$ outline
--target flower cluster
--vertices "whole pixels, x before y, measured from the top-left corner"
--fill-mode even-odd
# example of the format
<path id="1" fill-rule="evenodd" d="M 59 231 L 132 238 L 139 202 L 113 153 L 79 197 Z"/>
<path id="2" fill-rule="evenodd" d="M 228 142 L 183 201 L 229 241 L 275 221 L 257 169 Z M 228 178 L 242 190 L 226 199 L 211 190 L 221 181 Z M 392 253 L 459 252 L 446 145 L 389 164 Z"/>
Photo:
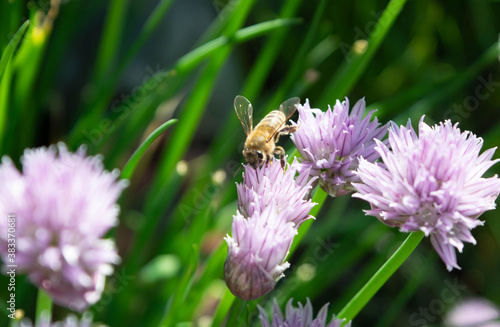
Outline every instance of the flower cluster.
<path id="1" fill-rule="evenodd" d="M 36 323 L 32 323 L 29 319 L 23 318 L 19 323 L 19 325 L 15 325 L 13 326 L 26 327 L 90 327 L 94 324 L 92 322 L 93 316 L 89 312 L 85 312 L 79 320 L 77 316 L 72 314 L 68 315 L 64 320 L 52 323 L 49 315 L 44 313 L 37 318 Z"/>
<path id="2" fill-rule="evenodd" d="M 448 311 L 444 318 L 444 326 L 449 327 L 468 327 L 472 326 L 481 327 L 500 327 L 500 308 L 495 305 L 495 304 L 484 298 L 469 298 L 462 300 L 453 306 L 450 311 Z"/>
<path id="3" fill-rule="evenodd" d="M 367 113 L 363 119 L 366 107 L 364 99 L 359 100 L 354 106 L 349 115 L 349 99 L 341 103 L 338 99 L 332 111 L 330 106 L 326 112 L 317 109 L 311 109 L 308 101 L 298 107 L 299 117 L 296 125 L 301 126 L 291 137 L 301 156 L 301 170 L 310 169 L 311 175 L 319 177 L 319 184 L 330 196 L 341 196 L 349 193 L 354 190 L 352 183 L 359 182 L 359 178 L 355 172 L 358 166 L 360 156 L 369 161 L 373 161 L 379 158 L 379 154 L 374 150 L 375 144 L 374 139 L 380 139 L 386 135 L 386 126 L 381 126 L 376 117 L 371 121 L 373 111 Z"/>
<path id="4" fill-rule="evenodd" d="M 103 238 L 109 229 L 117 223 L 118 208 L 116 201 L 126 185 L 125 181 L 117 181 L 117 172 L 105 172 L 100 157 L 86 157 L 85 150 L 81 148 L 77 153 L 70 153 L 64 145 L 60 144 L 57 150 L 54 146 L 26 151 L 21 159 L 23 170 L 21 174 L 8 157 L 3 158 L 0 168 L 0 183 L 4 186 L 0 190 L 0 215 L 14 217 L 15 222 L 16 250 L 15 262 L 18 271 L 27 273 L 30 280 L 51 295 L 54 302 L 72 309 L 81 311 L 100 299 L 104 287 L 105 275 L 111 274 L 113 270 L 112 264 L 118 264 L 120 259 L 116 251 L 114 242 Z M 0 222 L 0 253 L 5 264 L 9 262 L 7 242 L 7 220 L 3 218 Z"/>
<path id="5" fill-rule="evenodd" d="M 491 160 L 495 149 L 490 149 L 479 155 L 484 140 L 467 131 L 463 132 L 449 121 L 430 127 L 421 118 L 419 125 L 419 136 L 408 121 L 407 127 L 391 124 L 389 131 L 389 141 L 391 149 L 378 140 L 376 150 L 383 160 L 383 164 L 371 163 L 363 159 L 359 165 L 359 176 L 362 182 L 354 185 L 358 192 L 352 196 L 367 200 L 372 208 L 365 213 L 376 217 L 389 226 L 398 227 L 404 232 L 422 231 L 430 238 L 432 244 L 446 265 L 447 269 L 461 268 L 457 265 L 455 247 L 461 252 L 463 248 L 463 242 L 475 243 L 475 239 L 471 234 L 470 230 L 484 223 L 477 218 L 484 212 L 495 208 L 495 201 L 500 191 L 500 181 L 496 176 L 489 178 L 482 178 L 483 174 L 499 160 Z"/>
<path id="6" fill-rule="evenodd" d="M 297 309 L 292 305 L 293 299 L 289 300 L 286 306 L 285 315 L 281 311 L 275 299 L 274 298 L 273 305 L 271 323 L 269 323 L 269 319 L 263 308 L 259 306 L 258 307 L 260 313 L 259 317 L 261 322 L 262 327 L 280 327 L 284 326 L 289 327 L 341 327 L 345 319 L 339 319 L 333 316 L 330 322 L 325 326 L 327 319 L 328 302 L 321 308 L 316 318 L 313 321 L 313 312 L 310 300 L 308 298 L 305 307 L 299 301 Z M 348 327 L 351 327 L 351 322 L 350 322 L 343 326 Z"/>
<path id="7" fill-rule="evenodd" d="M 225 238 L 228 245 L 228 256 L 225 263 L 224 270 L 226 284 L 233 294 L 245 300 L 253 300 L 271 291 L 289 265 L 285 260 L 298 227 L 306 220 L 313 217 L 308 213 L 315 204 L 307 199 L 314 179 L 308 181 L 309 172 L 305 170 L 296 177 L 298 166 L 296 161 L 284 171 L 278 162 L 271 162 L 256 169 L 246 164 L 243 183 L 237 185 L 238 195 L 238 210 L 233 220 L 232 227 L 232 235 Z"/>

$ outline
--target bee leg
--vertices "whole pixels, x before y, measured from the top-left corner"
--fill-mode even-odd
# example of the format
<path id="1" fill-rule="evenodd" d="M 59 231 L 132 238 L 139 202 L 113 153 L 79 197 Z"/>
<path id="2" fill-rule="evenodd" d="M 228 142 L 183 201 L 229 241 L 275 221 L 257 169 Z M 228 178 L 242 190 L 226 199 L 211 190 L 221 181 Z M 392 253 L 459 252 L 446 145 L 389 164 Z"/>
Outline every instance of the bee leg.
<path id="1" fill-rule="evenodd" d="M 271 157 L 272 156 L 268 156 L 268 157 L 265 163 L 265 165 L 266 169 L 269 165 L 270 164 L 272 164 Z"/>
<path id="2" fill-rule="evenodd" d="M 274 138 L 274 142 L 277 143 L 281 135 L 288 135 L 295 132 L 300 127 L 297 125 L 294 126 L 290 125 L 285 125 L 275 134 Z"/>
<path id="3" fill-rule="evenodd" d="M 285 153 L 284 149 L 280 146 L 276 146 L 275 151 L 274 149 L 274 154 L 278 155 L 280 159 L 281 165 L 281 166 L 284 170 L 285 164 Z"/>
<path id="4" fill-rule="evenodd" d="M 280 135 L 288 135 L 297 131 L 299 127 L 298 125 L 286 125 L 282 127 L 279 132 Z"/>

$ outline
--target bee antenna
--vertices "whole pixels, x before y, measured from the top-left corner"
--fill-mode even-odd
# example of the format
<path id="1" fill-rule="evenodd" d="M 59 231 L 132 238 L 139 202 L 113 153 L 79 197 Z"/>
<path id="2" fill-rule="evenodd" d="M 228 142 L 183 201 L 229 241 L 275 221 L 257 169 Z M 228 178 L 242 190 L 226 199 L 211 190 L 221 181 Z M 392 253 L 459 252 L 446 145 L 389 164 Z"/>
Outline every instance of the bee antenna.
<path id="1" fill-rule="evenodd" d="M 234 179 L 238 173 L 239 173 L 242 168 L 243 164 L 241 164 L 241 165 L 235 173 L 233 177 Z"/>

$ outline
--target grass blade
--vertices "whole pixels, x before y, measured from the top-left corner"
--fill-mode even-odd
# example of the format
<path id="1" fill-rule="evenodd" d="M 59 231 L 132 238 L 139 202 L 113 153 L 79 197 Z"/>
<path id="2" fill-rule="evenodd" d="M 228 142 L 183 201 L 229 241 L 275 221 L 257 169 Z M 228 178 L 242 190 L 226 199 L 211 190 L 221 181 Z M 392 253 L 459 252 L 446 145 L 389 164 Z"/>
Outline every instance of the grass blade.
<path id="1" fill-rule="evenodd" d="M 0 153 L 6 153 L 2 150 L 6 146 L 5 142 L 6 137 L 5 133 L 7 125 L 8 108 L 9 106 L 11 85 L 10 81 L 12 78 L 12 68 L 9 64 L 6 70 L 6 74 L 4 75 L 5 81 L 4 83 L 0 82 Z"/>
<path id="2" fill-rule="evenodd" d="M 206 73 L 202 75 L 193 93 L 200 94 L 196 96 L 192 96 L 185 106 L 186 110 L 180 115 L 186 119 L 181 119 L 181 123 L 176 129 L 169 146 L 169 151 L 164 153 L 162 168 L 158 180 L 165 180 L 171 173 L 176 164 L 182 157 L 193 136 L 193 131 L 197 126 L 210 92 L 215 76 L 215 72 L 219 70 L 229 53 L 230 48 L 224 50 L 224 54 L 212 59 L 212 62 L 207 66 Z M 256 37 L 264 33 L 273 29 L 289 25 L 297 22 L 297 20 L 289 19 L 279 19 L 274 21 L 262 23 L 257 26 L 249 27 L 235 33 L 234 39 L 240 41 L 247 40 L 251 37 Z M 185 59 L 179 63 L 179 67 L 192 66 L 194 62 L 201 56 L 197 55 L 196 57 Z M 157 189 L 155 187 L 153 193 L 156 193 Z"/>
<path id="3" fill-rule="evenodd" d="M 211 326 L 216 327 L 223 326 L 223 323 L 227 315 L 231 309 L 234 302 L 237 298 L 227 289 L 222 299 L 219 303 L 216 311 L 214 315 L 214 319 Z"/>
<path id="4" fill-rule="evenodd" d="M 134 42 L 132 46 L 128 50 L 126 56 L 121 62 L 118 67 L 117 72 L 113 75 L 117 76 L 114 79 L 115 83 L 112 83 L 112 85 L 116 85 L 117 78 L 121 76 L 123 72 L 130 62 L 147 41 L 151 35 L 156 29 L 164 17 L 174 0 L 161 0 L 148 18 L 146 22 L 141 30 L 140 34 Z"/>
<path id="5" fill-rule="evenodd" d="M 321 0 L 319 4 L 316 8 L 312 22 L 311 22 L 306 36 L 295 56 L 290 69 L 282 83 L 270 102 L 271 107 L 276 107 L 286 98 L 289 93 L 294 82 L 300 79 L 300 74 L 303 73 L 306 54 L 310 51 L 314 40 L 317 35 L 317 31 L 325 10 L 326 5 L 329 1 L 325 0 Z"/>
<path id="6" fill-rule="evenodd" d="M 241 93 L 250 99 L 257 98 L 261 92 L 262 88 L 272 69 L 281 48 L 286 39 L 287 34 L 290 30 L 283 28 L 270 33 L 265 44 L 263 49 L 260 53 L 246 81 Z M 229 151 L 233 151 L 236 146 L 238 141 L 234 137 L 234 131 L 238 130 L 239 122 L 233 114 L 227 121 L 224 127 L 220 129 L 210 147 L 210 155 L 213 159 L 207 167 L 205 172 L 215 169 L 223 159 L 227 157 Z M 301 0 L 292 0 L 285 3 L 281 11 L 280 16 L 284 19 L 289 18 L 294 16 L 298 10 Z M 261 114 L 256 111 L 256 115 Z"/>
<path id="7" fill-rule="evenodd" d="M 148 18 L 139 35 L 130 48 L 125 51 L 126 55 L 117 66 L 118 67 L 109 78 L 100 81 L 96 80 L 97 83 L 102 82 L 97 95 L 93 100 L 88 102 L 85 109 L 82 111 L 88 112 L 87 117 L 92 117 L 93 120 L 97 119 L 104 111 L 107 105 L 111 100 L 116 87 L 125 70 L 133 58 L 137 55 L 138 51 L 142 48 L 151 35 L 158 26 L 162 19 L 168 11 L 173 0 L 162 0 L 156 7 Z"/>
<path id="8" fill-rule="evenodd" d="M 235 300 L 231 308 L 226 326 L 236 326 L 241 325 L 241 322 L 240 317 L 246 307 L 247 301 L 243 300 L 239 298 L 235 298 Z"/>
<path id="9" fill-rule="evenodd" d="M 44 315 L 48 315 L 50 321 L 50 318 L 52 314 L 52 309 L 53 305 L 51 297 L 43 290 L 40 287 L 37 292 L 36 309 L 36 318 L 40 325 L 43 324 L 40 322 L 44 321 Z"/>
<path id="10" fill-rule="evenodd" d="M 30 23 L 27 19 L 20 27 L 10 41 L 1 58 L 0 63 L 0 83 L 2 80 L 2 78 L 8 63 L 9 63 L 15 50 L 23 38 L 24 34 Z"/>
<path id="11" fill-rule="evenodd" d="M 396 251 L 373 276 L 351 300 L 338 314 L 339 319 L 345 318 L 347 322 L 352 320 L 366 304 L 410 255 L 424 237 L 424 233 L 420 232 L 412 232 L 403 243 Z"/>
<path id="12" fill-rule="evenodd" d="M 121 178 L 126 179 L 130 179 L 140 159 L 144 153 L 154 140 L 158 137 L 169 127 L 178 121 L 175 119 L 171 119 L 160 126 L 147 137 L 146 139 L 137 149 L 132 155 L 125 165 L 121 174 Z"/>
<path id="13" fill-rule="evenodd" d="M 97 58 L 94 69 L 92 80 L 95 83 L 99 86 L 103 84 L 102 81 L 110 76 L 119 52 L 126 12 L 129 1 L 127 0 L 112 0 L 110 4 L 102 38 L 99 47 Z"/>
<path id="14" fill-rule="evenodd" d="M 155 96 L 156 98 L 149 107 L 156 111 L 157 106 L 175 94 L 175 91 L 180 89 L 185 83 L 187 74 L 191 73 L 194 69 L 208 57 L 225 46 L 243 42 L 283 27 L 298 23 L 298 19 L 278 19 L 258 24 L 238 30 L 231 38 L 227 36 L 221 36 L 197 48 L 180 58 L 172 69 L 163 70 L 153 75 L 149 82 L 136 92 L 139 94 L 145 94 L 144 99 Z M 68 138 L 68 142 L 72 147 L 77 147 L 83 140 L 84 131 L 89 130 L 98 125 L 96 122 L 96 113 L 90 112 L 80 119 L 73 129 Z M 113 133 L 108 133 L 103 135 L 103 139 L 95 149 L 98 150 Z M 145 110 L 140 103 L 135 106 L 134 111 L 138 111 Z M 122 119 L 116 119 L 114 124 L 120 124 L 126 121 Z M 128 119 L 132 119 L 135 115 L 131 112 Z M 151 84 L 159 80 L 163 81 L 154 85 Z M 116 130 L 118 130 L 118 125 L 114 125 Z M 142 129 L 143 125 L 138 127 Z M 165 89 L 169 91 L 161 91 Z"/>
<path id="15" fill-rule="evenodd" d="M 417 120 L 425 113 L 429 113 L 431 108 L 438 102 L 448 98 L 452 94 L 458 91 L 479 75 L 483 69 L 497 60 L 500 53 L 499 42 L 495 42 L 483 53 L 479 59 L 457 74 L 450 78 L 449 82 L 444 84 L 440 87 L 435 89 L 423 98 L 410 107 L 407 112 L 401 113 L 392 120 L 403 123 L 409 118 L 413 120 Z M 467 117 L 449 117 L 451 110 L 444 113 L 444 119 L 452 118 L 453 121 L 456 122 Z"/>
<path id="16" fill-rule="evenodd" d="M 366 67 L 380 46 L 386 35 L 392 26 L 405 4 L 407 0 L 391 0 L 378 21 L 376 26 L 368 41 L 368 46 L 363 54 L 359 55 L 355 55 L 351 47 L 351 52 L 346 56 L 353 59 L 344 64 L 327 85 L 316 105 L 321 108 L 325 107 L 330 102 L 343 97 L 347 95 L 353 86 L 358 80 Z"/>

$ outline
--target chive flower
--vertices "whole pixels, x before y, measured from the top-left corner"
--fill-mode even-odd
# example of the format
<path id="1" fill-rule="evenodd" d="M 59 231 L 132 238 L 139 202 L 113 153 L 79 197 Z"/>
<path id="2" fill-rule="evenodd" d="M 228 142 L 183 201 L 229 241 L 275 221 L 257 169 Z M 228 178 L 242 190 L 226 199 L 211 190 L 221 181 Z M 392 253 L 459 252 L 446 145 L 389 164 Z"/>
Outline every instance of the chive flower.
<path id="1" fill-rule="evenodd" d="M 244 300 L 252 300 L 260 297 L 274 289 L 277 281 L 284 276 L 283 272 L 289 267 L 289 263 L 285 261 L 298 227 L 306 220 L 312 218 L 308 213 L 314 205 L 308 197 L 312 184 L 315 180 L 308 181 L 308 171 L 301 173 L 295 178 L 298 166 L 296 161 L 284 171 L 279 162 L 273 161 L 256 169 L 248 165 L 245 166 L 244 178 L 242 183 L 237 185 L 238 195 L 238 212 L 233 216 L 232 235 L 225 238 L 228 245 L 228 254 L 224 267 L 224 273 L 226 284 L 233 294 Z"/>
<path id="2" fill-rule="evenodd" d="M 468 327 L 472 326 L 479 327 L 500 327 L 500 308 L 495 305 L 495 304 L 484 298 L 468 298 L 463 300 L 462 300 L 453 306 L 450 311 L 447 312 L 443 319 L 445 327 Z"/>
<path id="3" fill-rule="evenodd" d="M 481 177 L 499 159 L 491 160 L 496 148 L 487 150 L 479 155 L 484 140 L 468 131 L 461 132 L 457 124 L 453 125 L 450 120 L 431 127 L 424 122 L 422 117 L 419 123 L 419 136 L 408 121 L 406 128 L 392 123 L 389 130 L 389 141 L 391 150 L 379 140 L 375 149 L 381 156 L 383 164 L 372 163 L 367 160 L 360 160 L 358 174 L 362 182 L 354 184 L 358 192 L 352 196 L 363 199 L 370 203 L 371 209 L 365 211 L 367 215 L 375 216 L 388 226 L 397 227 L 403 232 L 423 231 L 429 237 L 433 246 L 450 271 L 454 268 L 460 269 L 457 263 L 455 249 L 461 252 L 464 246 L 463 242 L 477 243 L 471 233 L 472 229 L 485 223 L 477 218 L 484 212 L 495 208 L 495 201 L 500 191 L 500 180 L 495 176 L 488 178 Z"/>
<path id="4" fill-rule="evenodd" d="M 359 178 L 355 172 L 358 166 L 360 156 L 369 161 L 374 161 L 379 158 L 379 154 L 374 150 L 375 144 L 374 139 L 380 139 L 386 135 L 386 126 L 381 126 L 376 117 L 371 121 L 373 111 L 368 112 L 364 118 L 366 106 L 364 98 L 357 101 L 349 114 L 349 101 L 347 97 L 343 102 L 337 101 L 333 108 L 328 107 L 328 111 L 324 112 L 319 109 L 311 109 L 308 101 L 298 107 L 299 117 L 297 123 L 299 129 L 292 134 L 291 138 L 302 158 L 300 160 L 301 170 L 310 169 L 311 176 L 317 176 L 320 187 L 332 197 L 350 194 L 353 190 L 352 182 L 359 182 Z"/>
<path id="5" fill-rule="evenodd" d="M 305 306 L 298 302 L 298 307 L 293 307 L 293 299 L 290 299 L 287 303 L 285 313 L 284 315 L 275 299 L 273 301 L 273 306 L 271 318 L 271 323 L 266 313 L 262 307 L 258 305 L 260 322 L 262 327 L 332 327 L 341 327 L 345 319 L 338 319 L 333 315 L 330 323 L 326 324 L 327 319 L 328 303 L 321 308 L 316 318 L 313 320 L 313 309 L 310 301 L 307 297 L 307 302 Z M 343 326 L 346 327 L 350 327 L 352 322 L 349 322 Z"/>
<path id="6" fill-rule="evenodd" d="M 315 178 L 308 181 L 309 168 L 302 172 L 295 178 L 300 167 L 296 158 L 293 162 L 285 171 L 277 162 L 272 161 L 267 165 L 254 169 L 250 166 L 246 165 L 242 184 L 237 184 L 238 202 L 238 209 L 243 216 L 250 217 L 256 212 L 262 212 L 271 202 L 275 202 L 277 211 L 284 214 L 286 222 L 294 222 L 296 229 L 307 219 L 312 218 L 309 214 L 310 211 L 316 204 L 306 199 L 309 197 Z"/>
<path id="7" fill-rule="evenodd" d="M 6 218 L 0 220 L 0 254 L 5 265 L 16 264 L 18 273 L 26 273 L 31 282 L 48 293 L 55 303 L 81 312 L 99 300 L 103 291 L 106 275 L 113 273 L 113 265 L 120 262 L 114 242 L 103 238 L 110 228 L 116 225 L 119 211 L 116 201 L 126 185 L 126 181 L 118 181 L 118 171 L 108 172 L 104 171 L 100 156 L 87 157 L 84 148 L 80 148 L 76 153 L 69 152 L 64 144 L 60 143 L 57 148 L 53 146 L 34 149 L 25 151 L 21 159 L 22 173 L 17 170 L 10 158 L 4 157 L 0 166 L 0 211 L 1 217 L 9 217 L 13 224 L 9 226 Z M 15 228 L 16 246 L 15 258 L 10 257 L 8 250 L 8 228 Z"/>
<path id="8" fill-rule="evenodd" d="M 43 313 L 37 318 L 36 323 L 32 323 L 28 318 L 24 318 L 19 322 L 19 326 L 14 324 L 14 326 L 25 327 L 90 327 L 94 324 L 92 322 L 93 316 L 89 312 L 85 312 L 80 320 L 76 315 L 72 314 L 68 315 L 64 320 L 55 322 L 51 322 L 50 315 Z"/>

